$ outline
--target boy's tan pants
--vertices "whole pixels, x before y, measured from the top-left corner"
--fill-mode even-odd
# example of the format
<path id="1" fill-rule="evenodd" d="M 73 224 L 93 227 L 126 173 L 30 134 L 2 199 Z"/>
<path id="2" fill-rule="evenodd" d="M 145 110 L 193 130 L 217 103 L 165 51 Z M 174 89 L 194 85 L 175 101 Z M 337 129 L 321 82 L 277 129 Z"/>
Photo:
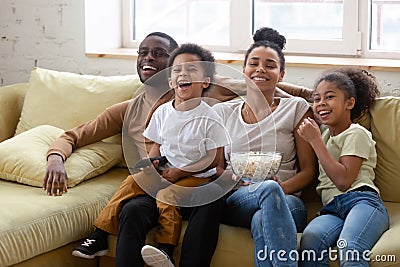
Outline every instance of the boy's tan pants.
<path id="1" fill-rule="evenodd" d="M 187 194 L 188 190 L 178 190 L 181 187 L 197 187 L 210 181 L 210 178 L 186 177 L 176 182 L 175 185 L 179 185 L 180 187 L 174 186 L 169 183 L 161 182 L 162 177 L 156 173 L 151 174 L 147 174 L 143 172 L 138 172 L 135 176 L 129 175 L 122 183 L 109 202 L 99 215 L 94 222 L 94 226 L 114 235 L 118 234 L 118 219 L 119 213 L 125 201 L 129 200 L 141 195 L 149 194 L 153 196 L 157 195 L 156 203 L 159 213 L 159 224 L 155 242 L 176 245 L 179 239 L 181 231 L 182 219 L 179 206 L 170 205 L 160 200 L 165 200 L 169 203 L 179 202 L 179 197 L 186 197 L 181 194 Z M 144 191 L 142 187 L 146 189 Z"/>

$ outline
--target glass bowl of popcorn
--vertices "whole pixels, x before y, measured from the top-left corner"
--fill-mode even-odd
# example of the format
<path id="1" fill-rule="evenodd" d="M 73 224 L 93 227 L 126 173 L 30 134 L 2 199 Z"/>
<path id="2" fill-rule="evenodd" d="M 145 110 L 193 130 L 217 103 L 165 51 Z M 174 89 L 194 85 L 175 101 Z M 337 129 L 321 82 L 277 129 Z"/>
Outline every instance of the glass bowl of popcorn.
<path id="1" fill-rule="evenodd" d="M 282 161 L 283 153 L 281 152 L 269 152 L 252 151 L 248 152 L 233 152 L 229 153 L 229 160 L 233 170 L 234 174 L 244 181 L 254 183 L 263 181 L 271 178 L 276 175 L 279 170 Z"/>

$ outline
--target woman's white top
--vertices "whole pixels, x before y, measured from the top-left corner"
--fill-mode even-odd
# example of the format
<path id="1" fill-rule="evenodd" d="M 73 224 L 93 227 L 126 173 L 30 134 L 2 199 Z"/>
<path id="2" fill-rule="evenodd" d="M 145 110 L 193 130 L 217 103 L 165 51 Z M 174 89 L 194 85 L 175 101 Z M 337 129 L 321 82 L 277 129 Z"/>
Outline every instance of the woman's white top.
<path id="1" fill-rule="evenodd" d="M 275 151 L 284 152 L 280 169 L 277 176 L 281 181 L 285 181 L 295 175 L 297 171 L 296 160 L 297 162 L 296 151 L 296 147 L 294 137 L 294 130 L 297 125 L 306 112 L 310 109 L 310 105 L 303 98 L 295 97 L 290 98 L 281 98 L 278 105 L 273 112 L 257 123 L 251 124 L 246 123 L 243 119 L 241 113 L 244 104 L 244 100 L 234 100 L 217 104 L 213 108 L 220 116 L 225 124 L 226 130 L 230 137 L 232 143 L 225 148 L 226 158 L 228 158 L 227 152 L 239 152 L 260 151 L 264 152 Z"/>

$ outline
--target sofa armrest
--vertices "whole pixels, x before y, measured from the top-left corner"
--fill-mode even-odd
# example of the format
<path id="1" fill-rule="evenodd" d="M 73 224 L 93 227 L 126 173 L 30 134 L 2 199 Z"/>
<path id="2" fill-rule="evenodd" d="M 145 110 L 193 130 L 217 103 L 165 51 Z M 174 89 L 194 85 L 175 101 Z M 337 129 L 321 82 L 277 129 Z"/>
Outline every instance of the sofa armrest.
<path id="1" fill-rule="evenodd" d="M 20 83 L 7 86 L 1 87 L 0 88 L 0 142 L 9 138 L 13 136 L 15 132 L 16 126 L 19 120 L 24 100 L 24 98 L 28 88 L 28 83 Z"/>

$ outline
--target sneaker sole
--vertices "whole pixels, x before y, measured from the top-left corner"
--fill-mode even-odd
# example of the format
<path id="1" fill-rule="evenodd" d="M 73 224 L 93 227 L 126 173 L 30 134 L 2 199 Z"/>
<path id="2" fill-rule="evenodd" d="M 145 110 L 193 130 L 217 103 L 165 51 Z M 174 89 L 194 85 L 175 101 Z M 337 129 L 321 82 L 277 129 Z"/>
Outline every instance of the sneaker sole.
<path id="1" fill-rule="evenodd" d="M 166 255 L 158 249 L 151 246 L 144 246 L 141 251 L 142 257 L 146 264 L 152 267 L 174 267 L 174 266 L 169 259 L 167 255 Z"/>
<path id="2" fill-rule="evenodd" d="M 88 255 L 76 250 L 75 249 L 72 253 L 72 255 L 78 257 L 88 259 L 93 259 L 97 256 L 105 256 L 108 252 L 108 250 L 103 250 L 99 251 L 94 254 L 90 255 Z"/>

